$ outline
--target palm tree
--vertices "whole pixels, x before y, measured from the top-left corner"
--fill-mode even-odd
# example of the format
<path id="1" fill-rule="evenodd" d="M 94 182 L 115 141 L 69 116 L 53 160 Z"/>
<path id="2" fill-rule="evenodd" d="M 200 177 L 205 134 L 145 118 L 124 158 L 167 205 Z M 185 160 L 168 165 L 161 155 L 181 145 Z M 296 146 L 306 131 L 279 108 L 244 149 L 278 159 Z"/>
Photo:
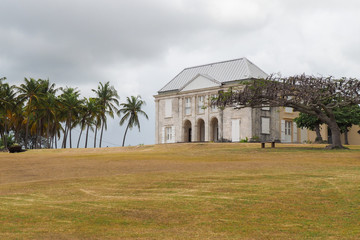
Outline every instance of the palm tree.
<path id="1" fill-rule="evenodd" d="M 2 80 L 6 80 L 4 79 L 0 79 L 0 122 L 2 130 L 1 133 L 3 140 L 4 148 L 7 149 L 7 137 L 9 132 L 12 114 L 14 109 L 16 105 L 16 93 L 14 90 L 15 86 L 11 86 L 7 83 L 2 83 Z"/>
<path id="2" fill-rule="evenodd" d="M 23 120 L 27 122 L 26 123 L 25 147 L 27 150 L 28 146 L 29 129 L 30 123 L 30 119 L 34 119 L 36 111 L 37 105 L 40 101 L 42 94 L 40 90 L 41 86 L 38 81 L 32 78 L 29 79 L 25 78 L 25 84 L 21 84 L 19 88 L 18 86 L 17 88 L 19 92 L 18 98 L 20 103 L 22 103 L 26 102 L 25 108 L 25 112 L 26 118 Z"/>
<path id="3" fill-rule="evenodd" d="M 84 102 L 84 103 L 81 107 L 79 120 L 81 129 L 77 145 L 77 148 L 79 148 L 81 136 L 86 127 L 86 133 L 85 148 L 87 148 L 88 137 L 89 129 L 93 129 L 93 124 L 94 126 L 96 116 L 99 115 L 100 109 L 97 98 L 92 98 L 86 99 L 85 97 Z"/>
<path id="4" fill-rule="evenodd" d="M 120 125 L 122 126 L 125 122 L 125 121 L 129 121 L 128 122 L 124 136 L 122 146 L 124 146 L 126 135 L 129 128 L 131 129 L 135 126 L 136 127 L 137 126 L 140 133 L 140 128 L 139 115 L 145 116 L 147 120 L 149 118 L 148 117 L 146 113 L 141 109 L 143 105 L 146 105 L 145 101 L 142 100 L 140 96 L 134 97 L 136 96 L 131 96 L 131 98 L 127 97 L 127 102 L 121 104 L 122 108 L 118 111 L 118 114 L 124 114 L 120 121 Z"/>
<path id="5" fill-rule="evenodd" d="M 85 102 L 87 113 L 85 119 L 85 123 L 87 127 L 86 133 L 85 148 L 87 148 L 88 138 L 89 129 L 90 129 L 94 131 L 93 125 L 94 127 L 96 123 L 96 118 L 99 114 L 100 110 L 100 107 L 98 103 L 98 99 L 96 98 L 90 98 Z M 96 137 L 95 139 L 95 144 L 96 142 Z"/>
<path id="6" fill-rule="evenodd" d="M 58 89 L 55 88 L 55 84 L 50 84 L 50 80 L 43 80 L 39 79 L 39 84 L 41 84 L 41 93 L 42 91 L 44 97 L 41 100 L 42 115 L 44 119 L 43 124 L 43 126 L 40 126 L 41 131 L 46 125 L 46 130 L 47 148 L 50 148 L 50 129 L 55 117 L 55 112 L 57 109 L 58 104 L 58 100 L 55 95 Z M 41 132 L 39 136 L 42 136 Z"/>
<path id="7" fill-rule="evenodd" d="M 70 144 L 70 148 L 72 148 L 72 144 L 71 131 L 74 126 L 75 119 L 77 118 L 78 112 L 82 103 L 84 101 L 77 98 L 81 95 L 80 94 L 78 90 L 77 92 L 75 88 L 66 87 L 65 89 L 61 88 L 62 92 L 63 92 L 60 96 L 60 100 L 61 104 L 63 107 L 63 116 L 65 120 L 64 138 L 63 141 L 63 148 L 66 148 L 66 144 L 68 135 L 69 133 Z"/>
<path id="8" fill-rule="evenodd" d="M 100 114 L 99 119 L 101 122 L 101 131 L 99 147 L 101 148 L 103 132 L 104 128 L 106 129 L 107 128 L 106 119 L 106 115 L 108 115 L 112 118 L 114 118 L 114 112 L 118 111 L 116 107 L 120 105 L 118 101 L 119 97 L 117 93 L 117 92 L 113 86 L 112 85 L 111 87 L 109 82 L 103 84 L 100 82 L 97 90 L 93 89 L 91 90 L 96 93 L 96 96 L 98 99 L 101 111 Z M 95 131 L 97 131 L 97 125 Z M 96 138 L 95 136 L 95 140 L 96 142 Z"/>

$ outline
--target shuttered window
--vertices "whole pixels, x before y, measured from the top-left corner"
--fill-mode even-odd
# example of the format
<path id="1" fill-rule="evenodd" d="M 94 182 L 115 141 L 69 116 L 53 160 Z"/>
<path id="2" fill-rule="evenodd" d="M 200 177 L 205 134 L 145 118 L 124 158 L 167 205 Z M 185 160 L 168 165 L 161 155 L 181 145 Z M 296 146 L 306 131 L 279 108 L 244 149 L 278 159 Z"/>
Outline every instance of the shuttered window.
<path id="1" fill-rule="evenodd" d="M 166 141 L 167 143 L 171 143 L 172 141 L 172 127 L 166 127 L 166 131 L 165 129 L 166 135 Z"/>
<path id="2" fill-rule="evenodd" d="M 171 127 L 166 127 L 164 128 L 165 140 L 166 143 L 175 143 L 175 126 L 169 126 Z"/>
<path id="3" fill-rule="evenodd" d="M 264 117 L 262 117 L 261 120 L 261 129 L 262 129 L 261 133 L 264 134 L 270 134 L 270 118 Z"/>

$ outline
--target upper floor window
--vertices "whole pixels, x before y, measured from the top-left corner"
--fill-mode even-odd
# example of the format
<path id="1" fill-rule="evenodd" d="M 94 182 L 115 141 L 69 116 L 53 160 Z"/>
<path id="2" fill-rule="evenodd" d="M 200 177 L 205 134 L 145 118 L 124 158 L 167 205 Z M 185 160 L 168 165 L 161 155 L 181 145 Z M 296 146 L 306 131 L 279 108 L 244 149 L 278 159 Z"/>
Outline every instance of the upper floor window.
<path id="1" fill-rule="evenodd" d="M 213 104 L 211 106 L 212 113 L 213 112 L 217 111 L 217 105 Z M 217 98 L 217 95 L 215 94 L 213 95 L 211 95 L 211 99 L 209 100 L 215 99 L 213 98 Z"/>
<path id="2" fill-rule="evenodd" d="M 261 110 L 266 111 L 270 111 L 270 107 L 265 105 L 266 104 L 263 104 Z"/>
<path id="3" fill-rule="evenodd" d="M 172 99 L 166 99 L 165 102 L 165 118 L 172 117 Z"/>
<path id="4" fill-rule="evenodd" d="M 198 96 L 198 113 L 200 114 L 205 112 L 204 105 L 204 96 Z"/>
<path id="5" fill-rule="evenodd" d="M 294 112 L 293 111 L 293 108 L 289 107 L 285 107 L 285 112 L 290 113 Z"/>
<path id="6" fill-rule="evenodd" d="M 189 97 L 190 98 L 185 98 L 185 115 L 191 115 L 191 98 Z"/>

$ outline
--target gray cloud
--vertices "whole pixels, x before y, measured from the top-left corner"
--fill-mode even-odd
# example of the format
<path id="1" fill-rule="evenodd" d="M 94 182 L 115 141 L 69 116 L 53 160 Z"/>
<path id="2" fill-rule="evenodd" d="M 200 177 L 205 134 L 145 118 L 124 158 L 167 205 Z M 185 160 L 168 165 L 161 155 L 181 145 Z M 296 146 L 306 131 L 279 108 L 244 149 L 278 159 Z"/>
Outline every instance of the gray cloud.
<path id="1" fill-rule="evenodd" d="M 118 89 L 123 101 L 126 96 L 141 94 L 148 103 L 146 108 L 152 120 L 144 122 L 143 135 L 144 143 L 153 143 L 154 108 L 152 95 L 184 68 L 194 65 L 246 56 L 266 72 L 281 72 L 285 75 L 302 73 L 359 77 L 360 50 L 359 46 L 360 36 L 360 2 L 355 0 L 344 1 L 334 0 L 303 1 L 289 0 L 226 0 L 222 1 L 212 0 L 149 0 L 115 1 L 55 0 L 51 1 L 39 0 L 18 1 L 2 0 L 0 20 L 0 76 L 7 76 L 9 81 L 14 84 L 20 83 L 24 77 L 49 78 L 59 86 L 69 85 L 79 88 L 84 96 L 91 96 L 91 88 L 96 88 L 99 81 L 110 81 Z M 106 136 L 112 141 L 116 141 L 123 130 L 117 127 L 118 119 L 109 125 L 109 130 Z M 129 134 L 129 143 L 134 144 L 138 143 L 139 135 L 133 132 L 134 139 Z"/>

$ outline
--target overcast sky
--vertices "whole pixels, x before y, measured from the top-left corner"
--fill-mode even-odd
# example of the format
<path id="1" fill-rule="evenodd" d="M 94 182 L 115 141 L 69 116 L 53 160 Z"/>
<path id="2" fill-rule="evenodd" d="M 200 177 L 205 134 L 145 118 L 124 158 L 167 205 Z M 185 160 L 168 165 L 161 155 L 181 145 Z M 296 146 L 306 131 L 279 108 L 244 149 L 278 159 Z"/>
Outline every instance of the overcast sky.
<path id="1" fill-rule="evenodd" d="M 184 68 L 202 64 L 245 57 L 268 73 L 280 73 L 285 76 L 304 73 L 360 78 L 360 1 L 355 0 L 176 0 L 53 0 L 1 0 L 0 27 L 0 77 L 5 76 L 10 84 L 21 84 L 25 77 L 49 79 L 59 87 L 66 86 L 77 87 L 85 97 L 92 96 L 91 89 L 97 88 L 98 82 L 110 82 L 118 91 L 122 102 L 128 96 L 140 94 L 147 103 L 144 110 L 148 113 L 150 120 L 141 119 L 141 134 L 136 129 L 128 133 L 126 145 L 154 144 L 154 106 L 153 95 Z M 119 118 L 109 122 L 109 129 L 104 135 L 104 146 L 120 146 L 125 128 L 118 125 Z"/>

